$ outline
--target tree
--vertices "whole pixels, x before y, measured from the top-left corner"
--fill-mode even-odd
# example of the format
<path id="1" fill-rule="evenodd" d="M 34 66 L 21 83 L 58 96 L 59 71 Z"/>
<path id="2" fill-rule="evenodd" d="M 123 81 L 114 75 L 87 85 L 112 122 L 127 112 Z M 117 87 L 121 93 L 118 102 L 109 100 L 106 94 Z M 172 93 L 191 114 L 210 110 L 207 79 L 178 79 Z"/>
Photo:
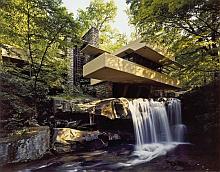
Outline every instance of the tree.
<path id="1" fill-rule="evenodd" d="M 100 47 L 107 51 L 111 52 L 122 46 L 127 43 L 127 39 L 125 34 L 121 34 L 117 29 L 112 29 L 111 24 L 116 16 L 117 12 L 117 8 L 113 0 L 106 2 L 103 0 L 92 0 L 89 6 L 84 10 L 78 10 L 78 21 L 80 22 L 82 30 L 82 34 L 83 34 L 92 27 L 93 27 L 97 28 L 100 34 Z"/>
<path id="2" fill-rule="evenodd" d="M 78 10 L 78 19 L 81 24 L 82 28 L 84 28 L 84 31 L 90 29 L 88 28 L 94 27 L 101 31 L 108 29 L 109 24 L 113 21 L 115 17 L 117 12 L 117 8 L 113 0 L 108 1 L 110 2 L 105 2 L 102 0 L 93 0 L 89 3 L 91 4 L 85 9 L 87 10 Z"/>
<path id="3" fill-rule="evenodd" d="M 202 1 L 194 0 L 143 0 L 128 0 L 130 7 L 129 13 L 130 17 L 130 22 L 135 25 L 138 30 L 146 40 L 154 44 L 159 44 L 167 47 L 167 50 L 173 53 L 178 61 L 187 67 L 179 71 L 174 71 L 170 74 L 180 77 L 187 88 L 192 85 L 196 86 L 204 84 L 203 80 L 211 80 L 212 75 L 219 71 L 220 67 L 219 60 L 219 50 L 220 22 L 219 17 L 220 5 L 219 1 L 211 0 L 200 0 Z"/>
<path id="4" fill-rule="evenodd" d="M 1 0 L 1 5 L 0 14 L 1 18 L 0 35 L 0 45 L 6 44 L 10 44 L 21 48 L 25 50 L 26 54 L 25 54 L 29 60 L 31 72 L 31 77 L 34 82 L 33 87 L 33 91 L 36 98 L 36 92 L 37 84 L 40 78 L 44 76 L 42 72 L 47 67 L 54 63 L 59 61 L 58 59 L 64 58 L 63 53 L 65 54 L 67 52 L 67 48 L 77 43 L 79 39 L 78 34 L 79 26 L 77 22 L 73 18 L 72 14 L 68 13 L 66 9 L 62 6 L 62 1 L 60 0 Z M 62 66 L 62 61 L 60 65 Z"/>
<path id="5" fill-rule="evenodd" d="M 100 48 L 112 53 L 113 52 L 122 47 L 122 46 L 127 44 L 128 40 L 126 35 L 121 33 L 116 29 L 109 29 L 108 31 L 104 32 L 100 35 Z"/>

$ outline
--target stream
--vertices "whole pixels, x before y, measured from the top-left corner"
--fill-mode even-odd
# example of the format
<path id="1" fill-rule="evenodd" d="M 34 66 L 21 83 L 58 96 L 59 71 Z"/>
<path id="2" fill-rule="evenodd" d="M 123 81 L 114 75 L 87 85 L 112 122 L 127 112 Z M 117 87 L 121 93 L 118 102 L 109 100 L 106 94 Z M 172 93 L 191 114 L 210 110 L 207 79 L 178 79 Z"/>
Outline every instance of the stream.
<path id="1" fill-rule="evenodd" d="M 184 137 L 187 131 L 187 127 L 182 123 L 181 110 L 181 102 L 177 99 L 168 99 L 165 101 L 157 101 L 145 99 L 136 99 L 129 102 L 129 108 L 131 112 L 134 129 L 136 144 L 117 144 L 110 145 L 102 150 L 75 152 L 59 155 L 55 155 L 51 154 L 40 160 L 27 163 L 22 163 L 14 165 L 8 165 L 3 168 L 2 171 L 17 172 L 66 172 L 89 171 L 134 171 L 138 172 L 153 171 L 210 171 L 217 170 L 218 163 L 218 159 L 215 155 L 215 153 L 187 142 L 186 142 Z"/>
<path id="2" fill-rule="evenodd" d="M 32 162 L 8 165 L 1 169 L 2 172 L 66 172 L 89 171 L 87 172 L 100 171 L 134 171 L 138 172 L 151 171 L 210 171 L 217 170 L 217 163 L 215 157 L 208 154 L 203 151 L 203 152 L 194 145 L 190 144 L 180 144 L 176 145 L 165 154 L 152 159 L 152 160 L 147 162 L 145 157 L 143 161 L 140 156 L 135 155 L 135 146 L 130 144 L 125 145 L 113 146 L 106 149 L 89 152 L 77 152 L 60 155 L 49 155 L 40 160 L 32 161 Z"/>

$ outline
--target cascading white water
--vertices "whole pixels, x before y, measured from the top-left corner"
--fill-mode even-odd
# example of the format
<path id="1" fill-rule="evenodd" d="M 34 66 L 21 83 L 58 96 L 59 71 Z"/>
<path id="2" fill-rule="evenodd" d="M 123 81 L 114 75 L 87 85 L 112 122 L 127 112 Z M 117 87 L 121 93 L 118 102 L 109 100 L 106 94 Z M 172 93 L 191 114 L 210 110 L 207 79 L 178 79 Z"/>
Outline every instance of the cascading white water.
<path id="1" fill-rule="evenodd" d="M 147 143 L 148 143 L 168 142 L 172 141 L 170 128 L 169 123 L 167 116 L 166 109 L 164 105 L 164 103 L 151 100 L 150 101 L 146 99 L 136 99 L 130 102 L 129 103 L 129 108 L 131 112 L 135 133 L 137 146 L 140 146 Z"/>
<path id="2" fill-rule="evenodd" d="M 182 124 L 181 111 L 181 102 L 177 99 L 171 98 L 164 101 L 155 101 L 151 99 L 150 100 L 146 99 L 136 99 L 129 102 L 129 108 L 131 112 L 135 134 L 136 142 L 136 148 L 134 154 L 136 158 L 129 161 L 123 165 L 128 166 L 145 162 L 149 161 L 159 156 L 164 155 L 170 150 L 174 148 L 178 145 L 178 142 L 184 142 L 184 134 L 186 127 Z"/>
<path id="3" fill-rule="evenodd" d="M 181 103 L 179 99 L 170 98 L 166 103 L 167 103 L 167 112 L 169 120 L 169 123 L 171 127 L 172 137 L 173 137 L 173 141 L 179 142 L 183 142 L 184 140 L 184 135 L 186 131 L 186 126 L 182 124 L 181 107 Z"/>
<path id="4" fill-rule="evenodd" d="M 145 99 L 136 99 L 129 102 L 129 108 L 131 112 L 135 133 L 136 141 L 136 145 L 140 147 L 141 145 L 149 143 L 175 142 L 183 142 L 184 133 L 185 127 L 182 123 L 181 110 L 181 102 L 177 99 L 171 98 L 166 101 L 157 101 Z"/>

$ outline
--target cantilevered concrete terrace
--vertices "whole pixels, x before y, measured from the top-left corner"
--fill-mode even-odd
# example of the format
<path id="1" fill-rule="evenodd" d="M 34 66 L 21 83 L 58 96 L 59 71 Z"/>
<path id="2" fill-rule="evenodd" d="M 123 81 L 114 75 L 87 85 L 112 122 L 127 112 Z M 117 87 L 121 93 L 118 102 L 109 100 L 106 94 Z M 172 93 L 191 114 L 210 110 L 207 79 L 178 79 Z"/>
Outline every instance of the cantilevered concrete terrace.
<path id="1" fill-rule="evenodd" d="M 180 83 L 178 80 L 167 75 L 153 70 L 149 68 L 135 63 L 127 60 L 123 59 L 123 57 L 130 53 L 134 52 L 147 59 L 161 65 L 172 64 L 178 64 L 173 60 L 165 57 L 151 48 L 147 47 L 145 43 L 141 43 L 137 41 L 126 46 L 112 54 L 106 52 L 90 45 L 88 45 L 81 51 L 92 56 L 92 60 L 85 64 L 83 68 L 83 76 L 87 78 L 91 78 L 91 84 L 95 84 L 99 83 L 103 81 L 109 81 L 119 83 L 140 83 L 153 85 L 160 86 L 164 88 L 172 89 L 181 88 Z"/>

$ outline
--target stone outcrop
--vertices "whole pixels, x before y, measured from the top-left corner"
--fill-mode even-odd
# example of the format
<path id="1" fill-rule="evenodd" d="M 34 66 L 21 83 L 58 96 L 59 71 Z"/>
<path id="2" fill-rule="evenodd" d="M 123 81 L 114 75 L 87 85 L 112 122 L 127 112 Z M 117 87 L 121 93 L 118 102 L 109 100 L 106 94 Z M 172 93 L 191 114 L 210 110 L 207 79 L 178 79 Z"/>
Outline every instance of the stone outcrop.
<path id="1" fill-rule="evenodd" d="M 216 80 L 216 81 L 202 87 L 194 89 L 189 92 L 185 93 L 181 98 L 182 100 L 182 104 L 183 122 L 187 125 L 188 129 L 187 135 L 189 141 L 195 144 L 203 150 L 208 150 L 208 153 L 213 156 L 217 156 L 216 158 L 216 162 L 220 162 L 220 80 Z"/>
<path id="2" fill-rule="evenodd" d="M 94 150 L 104 148 L 108 146 L 108 142 L 114 140 L 119 140 L 120 136 L 117 134 L 108 133 L 97 131 L 99 130 L 93 131 L 82 131 L 74 129 L 68 128 L 56 128 L 54 129 L 53 142 L 53 150 L 58 153 L 65 153 L 74 151 L 78 151 L 82 149 Z"/>
<path id="3" fill-rule="evenodd" d="M 89 141 L 97 139 L 100 134 L 100 132 L 98 131 L 82 131 L 74 129 L 68 128 L 55 128 L 54 131 L 54 138 L 53 138 L 55 143 L 70 144 L 74 142 L 78 142 L 82 143 L 86 141 Z"/>
<path id="4" fill-rule="evenodd" d="M 131 114 L 129 108 L 129 101 L 124 98 L 109 98 L 101 100 L 93 99 L 82 99 L 66 100 L 58 99 L 54 100 L 54 116 L 48 120 L 52 123 L 51 128 L 54 128 L 53 140 L 52 144 L 53 146 L 53 150 L 58 153 L 62 153 L 82 150 L 94 150 L 104 148 L 110 144 L 115 144 L 116 142 L 127 143 L 134 143 L 133 130 L 133 126 L 131 118 Z"/>
<path id="5" fill-rule="evenodd" d="M 83 113 L 87 113 L 95 115 L 101 115 L 106 117 L 110 119 L 114 119 L 118 118 L 123 119 L 130 119 L 130 112 L 128 106 L 128 100 L 124 98 L 111 98 L 107 99 L 99 100 L 94 100 L 92 101 L 91 99 L 79 100 L 54 100 L 54 113 L 60 112 L 64 112 Z"/>
<path id="6" fill-rule="evenodd" d="M 50 141 L 50 134 L 49 127 L 34 127 L 32 128 L 28 128 L 19 132 L 18 131 L 16 132 L 21 134 L 14 135 L 8 138 L 1 138 L 0 143 L 0 166 L 8 163 L 23 162 L 34 160 L 41 158 L 49 149 Z"/>
<path id="7" fill-rule="evenodd" d="M 61 112 L 85 112 L 83 108 L 82 110 L 78 105 L 79 104 L 86 104 L 95 100 L 97 99 L 91 98 L 92 99 L 88 98 L 81 98 L 73 99 L 69 100 L 61 98 L 54 98 L 52 99 L 53 103 L 53 111 L 54 113 Z"/>
<path id="8" fill-rule="evenodd" d="M 111 119 L 119 118 L 122 119 L 130 118 L 130 113 L 128 106 L 128 100 L 124 98 L 119 98 L 117 99 L 106 99 L 102 101 L 96 103 L 95 108 L 95 114 L 100 115 L 106 116 L 107 117 Z"/>

